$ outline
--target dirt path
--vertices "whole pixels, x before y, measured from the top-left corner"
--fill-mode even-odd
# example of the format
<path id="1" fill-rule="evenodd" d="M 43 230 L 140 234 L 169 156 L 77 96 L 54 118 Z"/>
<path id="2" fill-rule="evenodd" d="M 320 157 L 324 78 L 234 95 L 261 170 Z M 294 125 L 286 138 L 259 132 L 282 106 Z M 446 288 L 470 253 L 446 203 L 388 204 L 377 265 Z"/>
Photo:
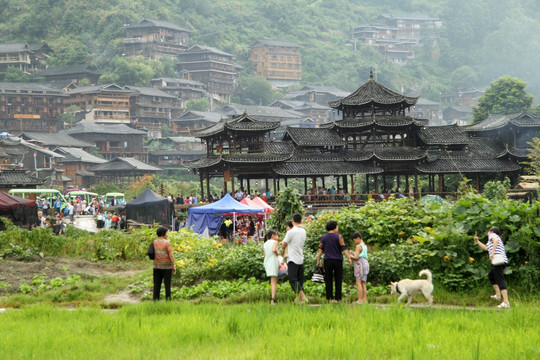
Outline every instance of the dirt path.
<path id="1" fill-rule="evenodd" d="M 65 278 L 72 274 L 95 276 L 106 276 L 129 277 L 133 276 L 145 270 L 137 269 L 127 269 L 118 264 L 97 263 L 82 259 L 56 258 L 44 258 L 33 261 L 22 261 L 0 260 L 0 295 L 16 292 L 20 285 L 24 283 L 31 283 L 32 279 L 37 275 L 42 274 L 48 279 L 52 279 L 58 277 Z"/>

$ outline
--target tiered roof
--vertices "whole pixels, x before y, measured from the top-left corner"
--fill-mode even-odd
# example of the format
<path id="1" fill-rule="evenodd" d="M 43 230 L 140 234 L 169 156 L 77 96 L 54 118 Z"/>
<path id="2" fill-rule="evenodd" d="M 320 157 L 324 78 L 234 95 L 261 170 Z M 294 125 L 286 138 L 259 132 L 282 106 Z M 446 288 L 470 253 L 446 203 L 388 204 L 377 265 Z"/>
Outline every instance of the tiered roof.
<path id="1" fill-rule="evenodd" d="M 204 138 L 211 137 L 226 130 L 246 132 L 265 132 L 273 130 L 280 126 L 280 122 L 276 121 L 272 122 L 268 121 L 260 121 L 252 118 L 245 113 L 242 115 L 232 119 L 221 119 L 221 121 L 209 127 L 198 130 L 191 130 L 192 135 L 199 138 Z"/>
<path id="2" fill-rule="evenodd" d="M 490 114 L 488 118 L 476 124 L 466 127 L 466 131 L 471 132 L 480 132 L 485 131 L 496 130 L 504 127 L 510 124 L 519 127 L 531 127 L 536 128 L 540 127 L 540 117 L 535 116 L 527 113 L 528 112 L 518 112 L 520 113 L 504 114 Z"/>

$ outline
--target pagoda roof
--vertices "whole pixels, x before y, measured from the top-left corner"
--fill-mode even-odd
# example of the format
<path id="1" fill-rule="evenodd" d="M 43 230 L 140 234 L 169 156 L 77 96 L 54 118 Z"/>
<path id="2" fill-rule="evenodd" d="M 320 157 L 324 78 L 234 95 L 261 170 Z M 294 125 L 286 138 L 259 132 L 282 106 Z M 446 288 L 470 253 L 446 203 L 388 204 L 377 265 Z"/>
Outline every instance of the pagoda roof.
<path id="1" fill-rule="evenodd" d="M 421 126 L 425 126 L 428 124 L 428 120 L 424 119 L 419 119 L 413 118 L 409 116 L 377 116 L 373 117 L 369 116 L 368 117 L 346 118 L 348 119 L 340 120 L 335 122 L 335 126 L 341 128 L 359 128 L 375 126 L 382 127 L 402 127 L 412 125 Z"/>
<path id="2" fill-rule="evenodd" d="M 436 147 L 428 149 L 427 158 L 429 161 L 442 158 L 463 159 L 490 159 L 502 157 L 508 153 L 507 149 L 499 143 L 489 138 L 483 137 L 474 137 L 469 139 L 468 144 L 461 150 L 451 150 L 441 149 L 440 147 Z"/>
<path id="3" fill-rule="evenodd" d="M 372 71 L 369 80 L 354 92 L 348 96 L 338 100 L 329 102 L 329 106 L 333 108 L 341 108 L 344 106 L 362 106 L 370 104 L 387 105 L 398 104 L 402 103 L 408 106 L 415 105 L 419 97 L 410 97 L 403 95 L 391 90 L 374 80 Z"/>
<path id="4" fill-rule="evenodd" d="M 216 165 L 220 163 L 222 159 L 222 158 L 219 154 L 218 156 L 206 157 L 195 160 L 189 161 L 184 161 L 184 165 L 185 165 L 190 168 L 197 169 L 204 168 L 208 168 Z"/>
<path id="5" fill-rule="evenodd" d="M 243 114 L 232 119 L 222 119 L 217 123 L 209 127 L 199 130 L 193 130 L 189 133 L 194 136 L 200 138 L 204 138 L 212 136 L 224 131 L 226 129 L 234 131 L 253 132 L 265 132 L 273 130 L 280 126 L 280 121 L 263 121 L 257 120 L 251 117 L 246 113 Z"/>
<path id="6" fill-rule="evenodd" d="M 371 167 L 358 163 L 341 160 L 330 161 L 326 160 L 320 161 L 319 154 L 312 154 L 311 161 L 302 161 L 298 162 L 294 161 L 289 161 L 278 164 L 274 167 L 274 171 L 278 174 L 284 176 L 318 176 L 322 175 L 326 176 L 335 175 L 348 175 L 361 173 L 368 174 L 376 174 L 384 172 L 381 168 L 375 167 Z"/>
<path id="7" fill-rule="evenodd" d="M 416 166 L 416 169 L 424 173 L 431 173 L 435 174 L 444 173 L 483 173 L 506 172 L 511 172 L 520 170 L 520 166 L 510 160 L 498 158 L 494 159 L 476 159 L 472 158 L 468 159 L 455 159 L 448 158 L 444 159 L 440 159 Z"/>
<path id="8" fill-rule="evenodd" d="M 134 158 L 116 158 L 102 164 L 98 164 L 88 169 L 93 172 L 105 172 L 138 171 L 153 172 L 162 171 L 162 169 L 145 163 Z"/>
<path id="9" fill-rule="evenodd" d="M 405 146 L 399 146 L 395 147 L 376 147 L 374 153 L 375 157 L 381 160 L 420 160 L 426 156 L 426 151 L 422 149 L 418 148 L 411 147 Z"/>
<path id="10" fill-rule="evenodd" d="M 265 144 L 265 148 L 267 152 L 282 154 L 291 154 L 294 150 L 294 146 L 292 142 L 293 141 L 273 141 L 271 142 L 266 142 Z"/>
<path id="11" fill-rule="evenodd" d="M 230 163 L 258 163 L 279 162 L 287 160 L 291 158 L 292 153 L 288 154 L 281 154 L 275 153 L 264 152 L 260 153 L 238 153 L 223 155 L 222 156 L 223 161 Z"/>
<path id="12" fill-rule="evenodd" d="M 335 146 L 342 147 L 346 145 L 346 142 L 331 128 L 307 128 L 287 127 L 283 140 L 290 140 L 299 146 Z"/>
<path id="13" fill-rule="evenodd" d="M 452 125 L 448 126 L 425 126 L 420 128 L 418 132 L 418 136 L 425 144 L 430 145 L 459 145 L 468 144 L 469 140 L 468 136 L 464 133 L 462 129 L 456 125 Z"/>
<path id="14" fill-rule="evenodd" d="M 516 157 L 525 159 L 529 157 L 529 153 L 530 149 L 526 148 L 509 148 L 508 151 L 509 154 Z"/>
<path id="15" fill-rule="evenodd" d="M 540 118 L 536 116 L 530 114 L 526 112 L 518 112 L 520 113 L 504 114 L 491 114 L 484 120 L 476 124 L 466 127 L 465 130 L 471 132 L 478 132 L 494 130 L 499 129 L 511 124 L 517 127 L 540 127 Z"/>

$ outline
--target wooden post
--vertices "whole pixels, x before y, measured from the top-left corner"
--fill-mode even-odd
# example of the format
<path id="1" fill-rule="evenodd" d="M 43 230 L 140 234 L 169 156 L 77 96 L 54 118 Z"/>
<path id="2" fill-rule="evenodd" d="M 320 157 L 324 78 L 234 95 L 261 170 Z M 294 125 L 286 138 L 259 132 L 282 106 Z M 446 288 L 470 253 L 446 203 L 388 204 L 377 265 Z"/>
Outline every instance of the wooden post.
<path id="1" fill-rule="evenodd" d="M 442 192 L 442 181 L 441 174 L 438 174 L 438 191 L 440 195 Z"/>
<path id="2" fill-rule="evenodd" d="M 201 171 L 199 171 L 200 179 L 201 196 L 201 202 L 204 201 L 204 192 L 203 179 L 203 175 Z"/>
<path id="3" fill-rule="evenodd" d="M 286 176 L 284 179 L 285 183 L 285 187 L 288 187 L 288 181 Z"/>
<path id="4" fill-rule="evenodd" d="M 354 185 L 354 175 L 350 175 L 351 177 L 351 198 L 352 200 L 355 192 Z"/>
<path id="5" fill-rule="evenodd" d="M 418 196 L 419 197 L 418 180 L 418 175 L 416 171 L 415 172 L 414 176 L 415 178 L 415 187 L 414 192 L 415 190 L 415 196 Z"/>
<path id="6" fill-rule="evenodd" d="M 479 181 L 479 176 L 477 172 L 476 177 L 476 189 L 479 193 L 480 192 Z"/>
<path id="7" fill-rule="evenodd" d="M 308 190 L 307 183 L 307 177 L 304 177 L 304 186 L 305 190 L 304 194 L 307 195 Z"/>
<path id="8" fill-rule="evenodd" d="M 247 193 L 250 194 L 251 194 L 250 180 L 249 176 L 246 180 L 247 180 Z"/>
<path id="9" fill-rule="evenodd" d="M 209 199 L 211 195 L 210 192 L 210 183 L 209 185 L 210 180 L 210 176 L 209 171 L 207 171 L 206 176 L 206 184 L 208 197 Z"/>
<path id="10" fill-rule="evenodd" d="M 368 194 L 370 193 L 369 180 L 369 176 L 367 173 L 365 176 L 366 180 L 365 178 L 366 184 L 366 193 Z"/>

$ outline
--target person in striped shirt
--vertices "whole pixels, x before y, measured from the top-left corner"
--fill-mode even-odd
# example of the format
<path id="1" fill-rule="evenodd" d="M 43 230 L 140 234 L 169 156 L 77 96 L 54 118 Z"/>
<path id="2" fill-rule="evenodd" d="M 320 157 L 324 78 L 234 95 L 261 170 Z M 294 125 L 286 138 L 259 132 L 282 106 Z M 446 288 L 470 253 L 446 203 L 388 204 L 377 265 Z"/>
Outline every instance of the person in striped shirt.
<path id="1" fill-rule="evenodd" d="M 164 282 L 165 288 L 165 294 L 166 300 L 171 300 L 171 285 L 172 275 L 176 273 L 176 265 L 171 244 L 168 240 L 168 228 L 161 226 L 156 230 L 157 239 L 153 241 L 155 254 L 153 268 L 153 277 L 154 283 L 153 300 L 160 300 L 161 283 Z"/>
<path id="2" fill-rule="evenodd" d="M 499 227 L 492 227 L 487 231 L 488 239 L 486 244 L 481 243 L 475 232 L 474 239 L 477 245 L 483 250 L 488 252 L 490 262 L 493 262 L 494 257 L 497 255 L 502 256 L 504 263 L 499 265 L 491 265 L 491 269 L 488 275 L 488 277 L 495 291 L 495 295 L 492 295 L 491 298 L 497 300 L 501 300 L 501 295 L 503 302 L 497 308 L 510 308 L 507 291 L 507 288 L 504 279 L 504 269 L 508 263 L 508 259 L 505 250 Z"/>

